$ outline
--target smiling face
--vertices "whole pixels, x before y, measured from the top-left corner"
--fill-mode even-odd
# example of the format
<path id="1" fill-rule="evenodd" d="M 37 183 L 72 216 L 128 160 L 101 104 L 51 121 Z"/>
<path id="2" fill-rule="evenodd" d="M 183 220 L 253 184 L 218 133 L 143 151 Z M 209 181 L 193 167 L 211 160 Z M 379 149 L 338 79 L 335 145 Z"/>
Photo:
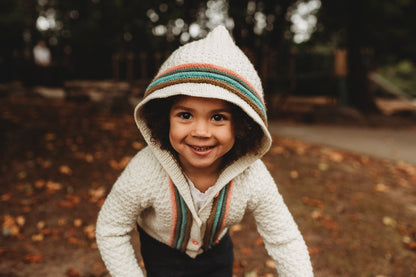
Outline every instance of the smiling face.
<path id="1" fill-rule="evenodd" d="M 186 173 L 194 172 L 200 170 L 215 172 L 219 173 L 223 158 L 226 153 L 231 150 L 235 142 L 235 138 L 233 122 L 233 118 L 230 105 L 225 101 L 217 99 L 204 98 L 185 96 L 181 96 L 173 105 L 170 111 L 169 118 L 170 124 L 169 137 L 171 145 L 178 154 L 181 165 Z"/>

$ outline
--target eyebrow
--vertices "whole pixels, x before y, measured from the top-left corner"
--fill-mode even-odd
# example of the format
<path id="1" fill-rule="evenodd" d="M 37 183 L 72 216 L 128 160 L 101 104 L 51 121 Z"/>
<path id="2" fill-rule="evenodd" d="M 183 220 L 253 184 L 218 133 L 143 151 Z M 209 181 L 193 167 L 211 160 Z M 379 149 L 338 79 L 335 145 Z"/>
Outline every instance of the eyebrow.
<path id="1" fill-rule="evenodd" d="M 171 108 L 176 110 L 179 109 L 192 112 L 196 110 L 192 108 L 180 105 L 175 105 Z M 219 108 L 221 109 L 216 109 L 209 112 L 214 113 L 221 113 L 219 112 L 230 113 L 231 115 L 232 111 L 230 108 Z"/>

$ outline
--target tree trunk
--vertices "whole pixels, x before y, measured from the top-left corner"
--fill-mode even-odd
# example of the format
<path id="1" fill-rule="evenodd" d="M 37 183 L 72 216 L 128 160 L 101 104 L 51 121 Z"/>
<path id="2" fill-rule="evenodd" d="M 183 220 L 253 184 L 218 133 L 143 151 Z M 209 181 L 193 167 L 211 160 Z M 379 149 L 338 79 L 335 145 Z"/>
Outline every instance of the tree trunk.
<path id="1" fill-rule="evenodd" d="M 366 114 L 373 113 L 379 113 L 379 109 L 375 103 L 374 98 L 369 89 L 368 78 L 368 68 L 364 61 L 364 57 L 362 51 L 362 45 L 365 34 L 363 31 L 364 22 L 366 14 L 364 12 L 366 9 L 362 6 L 367 5 L 363 2 L 355 0 L 347 1 L 348 9 L 347 36 L 347 40 L 346 44 L 348 53 L 347 59 L 348 65 L 347 85 L 348 89 L 348 104 Z"/>

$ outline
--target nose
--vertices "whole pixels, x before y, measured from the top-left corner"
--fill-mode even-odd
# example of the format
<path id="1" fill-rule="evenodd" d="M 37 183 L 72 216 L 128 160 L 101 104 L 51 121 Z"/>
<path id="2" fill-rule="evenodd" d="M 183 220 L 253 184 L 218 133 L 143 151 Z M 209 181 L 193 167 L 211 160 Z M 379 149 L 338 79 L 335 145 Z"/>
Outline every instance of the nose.
<path id="1" fill-rule="evenodd" d="M 197 137 L 209 137 L 210 135 L 210 129 L 209 122 L 207 122 L 204 120 L 197 120 L 194 124 L 191 135 Z"/>

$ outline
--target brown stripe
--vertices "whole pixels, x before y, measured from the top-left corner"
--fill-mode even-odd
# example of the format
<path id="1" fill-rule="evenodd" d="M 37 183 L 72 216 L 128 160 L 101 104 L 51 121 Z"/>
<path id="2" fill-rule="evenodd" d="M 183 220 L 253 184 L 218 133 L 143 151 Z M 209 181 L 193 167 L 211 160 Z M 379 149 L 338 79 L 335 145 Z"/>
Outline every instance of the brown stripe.
<path id="1" fill-rule="evenodd" d="M 188 219 L 186 227 L 185 236 L 180 250 L 181 252 L 185 252 L 187 247 L 188 242 L 190 238 L 191 229 L 192 225 L 193 218 L 191 213 L 188 207 L 186 207 L 187 211 L 187 217 Z"/>

